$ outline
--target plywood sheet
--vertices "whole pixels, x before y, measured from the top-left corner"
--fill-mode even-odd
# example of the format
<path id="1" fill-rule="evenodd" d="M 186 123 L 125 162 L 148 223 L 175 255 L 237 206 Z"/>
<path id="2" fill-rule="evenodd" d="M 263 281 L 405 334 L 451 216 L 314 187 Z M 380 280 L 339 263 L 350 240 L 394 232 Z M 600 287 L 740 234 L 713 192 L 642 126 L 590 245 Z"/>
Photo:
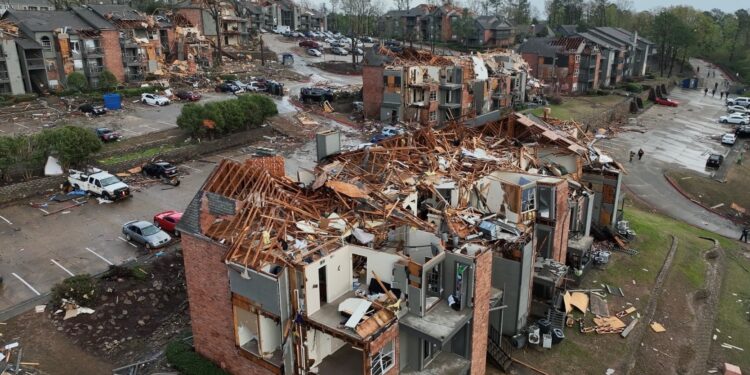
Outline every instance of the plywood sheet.
<path id="1" fill-rule="evenodd" d="M 587 294 L 580 292 L 575 292 L 571 294 L 571 304 L 579 310 L 585 314 L 587 312 L 589 303 L 589 298 Z"/>

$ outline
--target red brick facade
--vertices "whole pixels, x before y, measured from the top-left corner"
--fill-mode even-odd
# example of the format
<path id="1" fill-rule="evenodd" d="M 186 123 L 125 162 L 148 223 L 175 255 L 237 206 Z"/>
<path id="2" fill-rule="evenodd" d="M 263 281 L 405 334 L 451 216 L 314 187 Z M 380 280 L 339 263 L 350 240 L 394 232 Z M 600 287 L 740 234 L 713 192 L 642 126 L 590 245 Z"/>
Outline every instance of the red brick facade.
<path id="1" fill-rule="evenodd" d="M 202 13 L 201 9 L 195 8 L 181 8 L 177 10 L 177 13 L 183 15 L 193 26 L 197 28 L 203 33 Z"/>
<path id="2" fill-rule="evenodd" d="M 370 357 L 371 357 L 378 351 L 385 346 L 388 342 L 393 341 L 394 343 L 393 350 L 394 348 L 394 366 L 383 375 L 395 375 L 399 373 L 399 352 L 400 348 L 399 343 L 399 334 L 398 323 L 395 323 L 374 340 L 368 344 L 368 350 Z M 369 357 L 364 365 L 366 369 L 365 374 L 371 374 L 371 362 Z"/>
<path id="3" fill-rule="evenodd" d="M 369 119 L 379 119 L 380 115 L 380 111 L 383 101 L 383 92 L 384 88 L 383 77 L 384 68 L 381 66 L 369 66 L 365 65 L 363 68 L 363 73 L 362 77 L 363 81 L 363 104 L 365 117 Z"/>
<path id="4" fill-rule="evenodd" d="M 271 372 L 255 364 L 241 355 L 235 344 L 234 321 L 227 269 L 222 259 L 227 249 L 219 245 L 197 238 L 185 233 L 182 239 L 186 277 L 195 350 L 199 353 L 215 363 L 232 375 L 271 375 Z"/>
<path id="5" fill-rule="evenodd" d="M 474 300 L 474 307 L 472 320 L 471 347 L 471 351 L 470 355 L 471 361 L 471 375 L 480 375 L 485 374 L 486 369 L 487 345 L 489 326 L 489 305 L 491 286 L 492 262 L 492 251 L 487 251 L 475 257 L 475 279 L 473 296 Z"/>
<path id="6" fill-rule="evenodd" d="M 119 37 L 119 31 L 115 30 L 102 30 L 100 36 L 100 43 L 104 53 L 103 63 L 105 68 L 111 72 L 116 77 L 119 82 L 125 82 L 125 77 L 121 51 Z"/>

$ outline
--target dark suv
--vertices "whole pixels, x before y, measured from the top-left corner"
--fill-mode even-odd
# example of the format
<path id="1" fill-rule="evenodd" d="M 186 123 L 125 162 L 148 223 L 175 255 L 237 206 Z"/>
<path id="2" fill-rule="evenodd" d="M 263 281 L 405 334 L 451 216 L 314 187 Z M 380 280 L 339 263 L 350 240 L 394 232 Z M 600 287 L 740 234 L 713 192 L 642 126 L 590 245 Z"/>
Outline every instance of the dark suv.
<path id="1" fill-rule="evenodd" d="M 736 128 L 735 133 L 738 139 L 739 138 L 750 138 L 750 125 L 741 125 Z"/>
<path id="2" fill-rule="evenodd" d="M 723 155 L 717 154 L 711 154 L 707 160 L 706 164 L 706 168 L 716 168 L 718 169 L 721 165 L 724 159 Z"/>
<path id="3" fill-rule="evenodd" d="M 300 97 L 303 102 L 309 102 L 316 101 L 314 102 L 333 101 L 333 94 L 331 90 L 320 88 L 302 88 Z"/>
<path id="4" fill-rule="evenodd" d="M 177 174 L 177 168 L 170 163 L 162 161 L 158 161 L 154 162 L 148 163 L 142 167 L 142 171 L 144 175 L 151 177 L 158 178 L 164 177 L 165 178 L 174 178 Z"/>

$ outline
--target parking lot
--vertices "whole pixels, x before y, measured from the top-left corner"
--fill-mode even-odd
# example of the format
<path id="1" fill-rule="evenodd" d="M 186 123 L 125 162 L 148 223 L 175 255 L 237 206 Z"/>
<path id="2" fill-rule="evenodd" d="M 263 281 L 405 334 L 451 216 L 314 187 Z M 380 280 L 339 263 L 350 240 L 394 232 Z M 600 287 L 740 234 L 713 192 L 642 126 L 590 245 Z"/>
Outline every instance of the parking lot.
<path id="1" fill-rule="evenodd" d="M 628 172 L 624 179 L 625 184 L 632 193 L 659 211 L 686 222 L 729 237 L 739 237 L 739 228 L 733 223 L 695 204 L 676 191 L 665 179 L 664 174 L 667 170 L 683 168 L 720 179 L 716 174 L 724 174 L 734 161 L 736 152 L 741 146 L 740 141 L 733 147 L 721 144 L 720 139 L 722 134 L 733 131 L 733 125 L 718 123 L 719 117 L 726 114 L 726 108 L 718 93 L 713 98 L 710 93 L 705 97 L 702 90 L 693 90 L 674 88 L 668 96 L 680 103 L 678 108 L 655 105 L 637 117 L 645 132 L 624 132 L 614 137 L 601 140 L 596 145 L 622 162 Z M 711 153 L 725 155 L 725 164 L 721 170 L 706 169 L 706 161 Z M 637 151 L 642 148 L 645 152 L 643 160 L 628 161 L 630 151 Z M 690 62 L 701 67 L 701 71 L 706 72 L 711 68 L 705 63 L 696 60 Z M 713 88 L 713 80 L 709 80 L 708 85 Z M 716 80 L 723 81 L 718 73 Z"/>

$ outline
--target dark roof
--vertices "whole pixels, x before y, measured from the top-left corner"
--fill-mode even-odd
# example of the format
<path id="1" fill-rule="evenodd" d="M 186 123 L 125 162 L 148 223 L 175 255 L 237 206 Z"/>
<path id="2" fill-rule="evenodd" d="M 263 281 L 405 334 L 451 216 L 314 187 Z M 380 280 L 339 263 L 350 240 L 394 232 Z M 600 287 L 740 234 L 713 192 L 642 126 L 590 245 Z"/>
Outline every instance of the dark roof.
<path id="1" fill-rule="evenodd" d="M 145 21 L 146 17 L 131 7 L 125 5 L 109 4 L 91 4 L 87 6 L 96 13 L 108 20 L 111 14 L 111 19 L 121 21 Z"/>
<path id="2" fill-rule="evenodd" d="M 420 16 L 422 16 L 430 14 L 433 10 L 432 6 L 425 4 L 421 4 L 407 11 L 405 15 L 409 17 Z"/>
<path id="3" fill-rule="evenodd" d="M 41 49 L 42 47 L 36 41 L 26 38 L 16 38 L 15 41 L 17 45 L 26 50 L 35 49 Z"/>
<path id="4" fill-rule="evenodd" d="M 612 45 L 608 42 L 588 32 L 584 32 L 576 34 L 591 42 L 603 48 L 610 49 L 615 49 L 616 47 Z"/>
<path id="5" fill-rule="evenodd" d="M 77 15 L 95 28 L 100 29 L 111 29 L 115 27 L 109 22 L 89 9 L 82 7 L 73 7 L 71 10 Z"/>
<path id="6" fill-rule="evenodd" d="M 384 17 L 395 17 L 399 18 L 405 15 L 406 15 L 407 11 L 401 10 L 393 10 L 386 12 L 384 15 Z"/>
<path id="7" fill-rule="evenodd" d="M 35 32 L 49 32 L 59 28 L 67 27 L 73 30 L 91 30 L 95 28 L 71 11 L 33 11 L 15 10 L 9 9 L 5 17 L 17 23 L 28 31 Z"/>
<path id="8" fill-rule="evenodd" d="M 513 28 L 510 24 L 500 19 L 496 16 L 480 16 L 476 18 L 477 23 L 485 30 L 493 30 Z"/>
<path id="9" fill-rule="evenodd" d="M 201 234 L 200 221 L 201 200 L 204 192 L 200 189 L 193 198 L 184 212 L 182 217 L 176 226 L 176 229 L 183 232 L 194 234 Z"/>
<path id="10" fill-rule="evenodd" d="M 552 36 L 553 32 L 552 31 L 549 27 L 547 22 L 542 21 L 536 24 L 532 25 L 532 33 L 535 35 L 543 34 L 543 36 Z"/>
<path id="11" fill-rule="evenodd" d="M 564 36 L 570 36 L 576 34 L 577 30 L 577 25 L 560 25 L 557 27 L 557 31 Z"/>
<path id="12" fill-rule="evenodd" d="M 532 53 L 543 56 L 548 57 L 554 57 L 560 48 L 552 46 L 551 47 L 550 43 L 554 38 L 545 37 L 541 38 L 531 38 L 529 39 L 518 47 L 518 53 Z"/>

